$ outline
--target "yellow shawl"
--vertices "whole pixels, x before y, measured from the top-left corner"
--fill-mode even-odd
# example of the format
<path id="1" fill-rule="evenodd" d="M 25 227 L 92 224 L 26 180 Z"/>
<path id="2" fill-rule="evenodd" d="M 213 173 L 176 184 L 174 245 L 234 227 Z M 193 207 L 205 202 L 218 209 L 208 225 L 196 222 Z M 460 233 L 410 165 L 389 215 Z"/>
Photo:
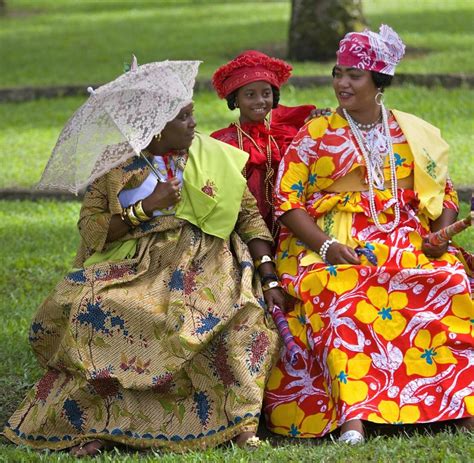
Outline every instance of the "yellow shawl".
<path id="1" fill-rule="evenodd" d="M 439 129 L 425 121 L 411 114 L 396 110 L 391 110 L 406 138 L 414 157 L 414 189 L 417 193 L 420 200 L 420 209 L 424 209 L 428 217 L 433 220 L 440 216 L 442 212 L 445 187 L 448 171 L 448 156 L 449 146 L 441 137 Z"/>

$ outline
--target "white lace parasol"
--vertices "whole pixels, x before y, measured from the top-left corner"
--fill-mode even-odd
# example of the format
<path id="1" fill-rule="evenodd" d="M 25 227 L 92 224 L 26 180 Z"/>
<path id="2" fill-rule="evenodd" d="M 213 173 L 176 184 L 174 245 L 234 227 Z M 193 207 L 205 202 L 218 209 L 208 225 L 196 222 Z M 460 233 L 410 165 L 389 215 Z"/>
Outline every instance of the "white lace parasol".
<path id="1" fill-rule="evenodd" d="M 192 101 L 193 89 L 200 61 L 164 61 L 135 66 L 128 72 L 95 90 L 89 89 L 91 94 L 86 103 L 79 108 L 69 120 L 60 135 L 37 188 L 44 189 L 66 190 L 76 193 L 96 179 L 131 157 L 139 154 L 151 141 L 153 136 L 161 132 L 167 123 L 175 118 L 181 109 Z"/>

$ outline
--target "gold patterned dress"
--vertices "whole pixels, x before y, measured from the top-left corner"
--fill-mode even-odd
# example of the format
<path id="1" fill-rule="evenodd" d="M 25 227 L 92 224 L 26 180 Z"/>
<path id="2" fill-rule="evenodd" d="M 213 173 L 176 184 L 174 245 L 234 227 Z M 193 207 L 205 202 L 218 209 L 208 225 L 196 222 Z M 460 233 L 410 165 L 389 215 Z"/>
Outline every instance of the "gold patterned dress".
<path id="1" fill-rule="evenodd" d="M 215 446 L 244 431 L 255 431 L 261 410 L 265 382 L 278 346 L 278 339 L 272 323 L 266 319 L 260 284 L 253 278 L 254 268 L 246 243 L 255 238 L 271 241 L 271 236 L 258 212 L 254 197 L 245 190 L 234 231 L 227 241 L 204 233 L 197 227 L 172 215 L 158 217 L 138 227 L 122 240 L 138 238 L 137 252 L 132 258 L 115 262 L 105 262 L 83 267 L 84 260 L 93 252 L 103 250 L 111 216 L 121 211 L 118 192 L 140 186 L 150 171 L 142 162 L 134 159 L 113 170 L 90 186 L 86 192 L 79 223 L 82 243 L 73 269 L 59 284 L 38 310 L 31 326 L 30 339 L 34 352 L 46 371 L 8 422 L 2 433 L 13 442 L 37 448 L 62 449 L 95 439 L 104 439 L 137 447 L 160 447 L 177 451 Z"/>
<path id="2" fill-rule="evenodd" d="M 286 228 L 282 227 L 277 253 L 277 269 L 284 287 L 297 301 L 287 317 L 291 331 L 302 350 L 302 358 L 293 366 L 284 355 L 274 368 L 267 385 L 265 408 L 269 428 L 276 433 L 294 437 L 320 437 L 352 419 L 394 424 L 430 422 L 467 417 L 474 414 L 474 374 L 473 325 L 474 313 L 467 276 L 461 263 L 450 250 L 437 259 L 429 259 L 421 250 L 422 239 L 429 231 L 429 206 L 438 197 L 440 207 L 457 209 L 457 197 L 446 174 L 447 165 L 437 163 L 426 147 L 445 144 L 433 127 L 413 116 L 398 112 L 400 119 L 389 118 L 399 190 L 400 223 L 394 231 L 388 234 L 375 227 L 371 216 L 367 191 L 351 190 L 347 179 L 352 176 L 351 185 L 364 190 L 364 162 L 346 121 L 336 113 L 313 120 L 300 131 L 280 164 L 276 193 L 277 216 L 294 209 L 303 209 L 329 235 L 354 248 L 360 247 L 378 260 L 375 264 L 362 255 L 360 265 L 327 265 Z M 374 193 L 381 224 L 394 221 L 394 205 L 390 187 Z M 420 126 L 418 140 L 411 142 L 399 126 L 408 119 L 411 127 Z M 439 189 L 430 202 L 422 202 L 432 185 Z M 390 166 L 386 158 L 384 173 L 385 180 L 390 180 Z M 421 159 L 411 149 L 421 145 Z M 430 137 L 421 137 L 424 130 L 430 133 Z M 438 188 L 433 179 L 441 177 Z"/>

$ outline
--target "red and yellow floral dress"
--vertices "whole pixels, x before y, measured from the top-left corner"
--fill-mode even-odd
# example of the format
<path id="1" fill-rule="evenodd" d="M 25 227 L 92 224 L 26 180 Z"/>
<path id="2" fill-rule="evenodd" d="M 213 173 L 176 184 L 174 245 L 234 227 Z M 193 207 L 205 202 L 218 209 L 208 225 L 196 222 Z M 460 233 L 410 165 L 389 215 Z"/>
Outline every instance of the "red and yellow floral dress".
<path id="1" fill-rule="evenodd" d="M 295 307 L 286 315 L 291 331 L 303 352 L 296 365 L 290 365 L 283 354 L 273 370 L 268 383 L 264 408 L 270 431 L 292 437 L 320 437 L 352 419 L 394 424 L 437 421 L 467 417 L 474 413 L 473 325 L 474 313 L 466 274 L 461 263 L 449 252 L 436 259 L 429 259 L 421 251 L 422 237 L 429 232 L 429 219 L 420 204 L 419 193 L 412 188 L 400 188 L 414 172 L 414 154 L 393 114 L 389 119 L 399 185 L 400 224 L 391 234 L 380 232 L 370 216 L 368 191 L 328 191 L 335 182 L 353 171 L 365 172 L 364 162 L 345 119 L 336 114 L 311 120 L 297 135 L 280 165 L 275 194 L 276 217 L 292 209 L 304 209 L 327 234 L 352 247 L 365 247 L 377 257 L 377 266 L 361 256 L 361 265 L 326 265 L 283 225 L 277 251 L 277 269 L 284 287 L 296 300 Z M 376 190 L 376 205 L 381 223 L 390 223 L 394 217 L 391 189 Z M 448 178 L 442 207 L 457 209 L 457 197 Z M 387 158 L 384 169 L 385 180 L 390 180 L 390 168 Z M 426 169 L 435 171 L 438 167 L 432 162 Z"/>
<path id="2" fill-rule="evenodd" d="M 240 125 L 242 137 L 240 138 L 237 126 L 233 122 L 229 127 L 218 130 L 212 133 L 212 137 L 241 149 L 250 155 L 246 166 L 245 173 L 249 189 L 256 199 L 259 210 L 269 229 L 274 230 L 272 203 L 273 187 L 280 160 L 296 134 L 303 125 L 305 119 L 315 107 L 311 105 L 305 105 L 294 107 L 280 105 L 271 112 L 271 121 L 269 129 L 265 122 L 251 122 Z"/>

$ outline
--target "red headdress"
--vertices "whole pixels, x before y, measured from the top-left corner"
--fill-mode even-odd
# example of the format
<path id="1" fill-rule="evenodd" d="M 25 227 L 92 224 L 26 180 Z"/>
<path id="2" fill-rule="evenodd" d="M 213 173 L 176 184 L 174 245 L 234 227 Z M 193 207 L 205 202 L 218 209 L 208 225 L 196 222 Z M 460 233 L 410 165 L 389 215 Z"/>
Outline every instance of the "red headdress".
<path id="1" fill-rule="evenodd" d="M 265 81 L 278 88 L 287 81 L 291 74 L 292 67 L 283 60 L 272 58 L 258 51 L 252 50 L 248 50 L 239 55 L 234 59 L 216 70 L 212 78 L 212 83 L 220 98 L 224 98 L 235 90 L 249 83 L 257 81 Z"/>
<path id="2" fill-rule="evenodd" d="M 396 66 L 404 55 L 405 51 L 405 46 L 396 32 L 387 25 L 381 25 L 378 33 L 367 30 L 359 33 L 355 32 L 348 33 L 339 43 L 339 49 L 337 53 L 337 64 L 342 66 L 353 67 L 360 69 L 379 72 L 383 74 L 394 75 Z"/>

